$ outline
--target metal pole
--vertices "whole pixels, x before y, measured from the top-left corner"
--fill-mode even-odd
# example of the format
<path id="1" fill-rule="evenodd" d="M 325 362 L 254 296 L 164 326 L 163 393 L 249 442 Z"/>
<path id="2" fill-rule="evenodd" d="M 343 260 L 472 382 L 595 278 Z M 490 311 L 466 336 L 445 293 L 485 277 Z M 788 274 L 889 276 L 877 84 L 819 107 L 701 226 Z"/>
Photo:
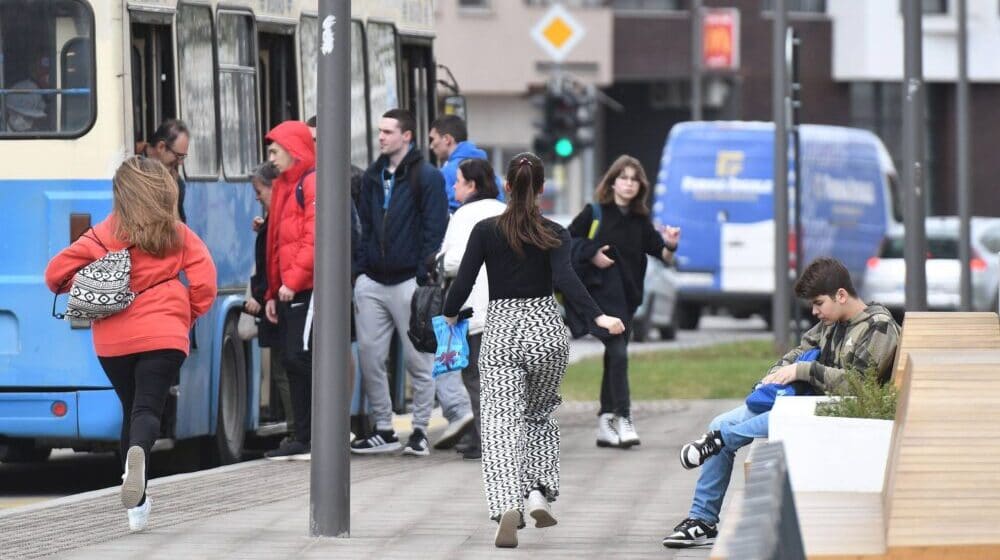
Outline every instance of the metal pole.
<path id="1" fill-rule="evenodd" d="M 969 157 L 969 92 L 967 59 L 968 53 L 966 0 L 957 0 L 958 32 L 958 74 L 956 104 L 957 128 L 957 191 L 959 222 L 959 256 L 961 269 L 960 278 L 960 310 L 971 311 L 971 275 L 970 262 L 971 258 L 970 211 L 971 197 L 969 179 L 970 170 Z"/>
<path id="2" fill-rule="evenodd" d="M 926 311 L 925 231 L 924 214 L 923 142 L 924 130 L 924 98 L 922 74 L 922 9 L 921 0 L 904 0 L 904 72 L 903 95 L 903 150 L 902 186 L 904 197 L 904 217 L 905 237 L 904 254 L 906 269 L 905 303 L 907 311 Z"/>
<path id="3" fill-rule="evenodd" d="M 350 203 L 350 87 L 351 13 L 349 0 L 321 0 L 319 4 L 318 125 L 316 236 L 315 328 L 313 350 L 313 428 L 310 491 L 310 536 L 350 537 L 350 461 L 348 445 L 349 438 L 350 376 Z"/>
<path id="4" fill-rule="evenodd" d="M 702 57 L 703 53 L 702 18 L 702 0 L 691 0 L 691 99 L 691 120 L 698 121 L 703 120 L 702 99 Z"/>
<path id="5" fill-rule="evenodd" d="M 774 267 L 775 288 L 772 304 L 772 322 L 774 333 L 774 344 L 776 351 L 783 354 L 789 346 L 789 334 L 790 300 L 788 237 L 789 232 L 788 199 L 788 146 L 786 100 L 788 88 L 786 66 L 786 22 L 785 0 L 773 0 L 772 62 L 772 109 L 774 124 L 773 198 L 775 231 L 774 246 Z"/>
<path id="6" fill-rule="evenodd" d="M 801 105 L 801 91 L 795 89 L 801 87 L 801 75 L 799 70 L 798 37 L 794 29 L 788 28 L 786 36 L 786 50 L 787 70 L 790 74 L 789 79 L 789 122 L 792 128 L 791 133 L 791 144 L 793 156 L 794 196 L 795 269 L 795 278 L 799 279 L 806 265 L 803 261 L 803 241 L 801 221 L 801 198 L 802 194 L 801 157 L 800 115 Z M 793 299 L 793 312 L 795 340 L 800 340 L 802 333 L 802 306 L 797 300 Z"/>

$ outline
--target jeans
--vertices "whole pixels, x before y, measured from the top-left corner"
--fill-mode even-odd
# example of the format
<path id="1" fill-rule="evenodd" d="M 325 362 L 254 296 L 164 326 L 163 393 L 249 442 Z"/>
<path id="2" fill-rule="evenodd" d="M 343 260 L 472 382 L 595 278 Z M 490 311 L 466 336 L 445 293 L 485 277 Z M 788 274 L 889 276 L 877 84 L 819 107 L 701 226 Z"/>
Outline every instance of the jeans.
<path id="1" fill-rule="evenodd" d="M 625 417 L 630 416 L 630 393 L 628 375 L 628 359 L 627 346 L 629 332 L 602 340 L 605 347 L 603 362 L 604 367 L 600 395 L 600 414 L 611 413 Z"/>
<path id="2" fill-rule="evenodd" d="M 304 350 L 303 337 L 312 290 L 305 290 L 296 294 L 291 302 L 277 302 L 279 342 L 281 347 L 281 359 L 286 371 L 294 421 L 294 435 L 296 440 L 308 445 L 311 441 L 312 369 L 312 350 Z"/>
<path id="3" fill-rule="evenodd" d="M 121 403 L 123 415 L 120 445 L 122 468 L 129 448 L 138 444 L 146 455 L 146 470 L 148 479 L 150 451 L 161 430 L 161 419 L 170 387 L 177 381 L 180 368 L 186 357 L 182 351 L 170 349 L 143 352 L 122 356 L 98 358 Z"/>
<path id="4" fill-rule="evenodd" d="M 736 452 L 742 447 L 751 443 L 754 438 L 767 437 L 769 412 L 758 414 L 749 411 L 746 406 L 740 406 L 715 418 L 709 425 L 709 431 L 720 430 L 725 445 L 720 453 L 708 459 L 701 467 L 701 473 L 697 482 L 689 517 L 713 524 L 717 523 L 719 514 L 730 480 Z"/>

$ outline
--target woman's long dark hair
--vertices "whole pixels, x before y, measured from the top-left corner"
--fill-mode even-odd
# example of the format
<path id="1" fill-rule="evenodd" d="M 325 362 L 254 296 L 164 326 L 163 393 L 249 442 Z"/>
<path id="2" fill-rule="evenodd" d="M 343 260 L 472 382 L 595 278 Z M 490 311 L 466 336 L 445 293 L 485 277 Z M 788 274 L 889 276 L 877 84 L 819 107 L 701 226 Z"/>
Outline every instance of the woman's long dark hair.
<path id="1" fill-rule="evenodd" d="M 561 241 L 553 230 L 546 226 L 536 203 L 536 198 L 542 191 L 544 183 L 544 167 L 542 162 L 534 153 L 524 152 L 513 157 L 508 165 L 506 180 L 510 190 L 506 210 L 498 218 L 498 225 L 502 233 L 515 252 L 520 256 L 524 256 L 523 246 L 527 244 L 546 250 L 560 246 Z"/>
<path id="2" fill-rule="evenodd" d="M 466 181 L 472 181 L 475 185 L 475 195 L 470 199 L 464 200 L 463 205 L 477 200 L 493 199 L 497 198 L 499 191 L 496 182 L 494 170 L 486 159 L 471 158 L 462 161 L 459 165 L 459 169 Z"/>
<path id="3" fill-rule="evenodd" d="M 610 204 L 615 202 L 613 185 L 618 177 L 628 168 L 633 169 L 639 184 L 639 190 L 636 195 L 629 203 L 629 212 L 643 216 L 649 215 L 649 209 L 647 202 L 650 190 L 650 185 L 643 167 L 637 159 L 628 155 L 622 155 L 615 160 L 601 180 L 595 192 L 594 198 L 601 204 Z"/>

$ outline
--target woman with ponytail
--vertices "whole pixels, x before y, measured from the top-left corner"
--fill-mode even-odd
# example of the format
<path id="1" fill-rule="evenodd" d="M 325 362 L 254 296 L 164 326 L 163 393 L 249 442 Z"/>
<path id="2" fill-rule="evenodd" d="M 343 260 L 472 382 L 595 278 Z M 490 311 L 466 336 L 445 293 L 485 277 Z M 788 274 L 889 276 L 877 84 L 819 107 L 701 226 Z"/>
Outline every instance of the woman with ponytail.
<path id="1" fill-rule="evenodd" d="M 559 387 L 567 365 L 569 336 L 552 293 L 555 286 L 597 326 L 616 334 L 624 332 L 622 320 L 602 314 L 570 265 L 570 236 L 564 228 L 542 217 L 536 203 L 544 184 L 544 166 L 538 157 L 528 152 L 515 155 L 508 166 L 504 187 L 509 205 L 501 215 L 480 221 L 472 230 L 457 276 L 447 296 L 443 314 L 453 323 L 473 287 L 482 264 L 486 266 L 489 288 L 489 298 L 479 362 L 482 396 L 482 470 L 491 518 L 499 523 L 495 538 L 496 547 L 517 547 L 517 530 L 522 527 L 525 509 L 539 528 L 557 524 L 549 505 L 559 494 L 559 428 L 552 414 L 561 401 Z"/>

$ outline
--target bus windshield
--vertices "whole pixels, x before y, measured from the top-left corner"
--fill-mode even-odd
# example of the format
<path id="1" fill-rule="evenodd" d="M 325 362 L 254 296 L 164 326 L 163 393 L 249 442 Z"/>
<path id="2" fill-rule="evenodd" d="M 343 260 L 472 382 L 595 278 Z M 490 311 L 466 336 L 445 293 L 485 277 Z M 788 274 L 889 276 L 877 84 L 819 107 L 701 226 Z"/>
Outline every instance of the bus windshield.
<path id="1" fill-rule="evenodd" d="M 82 135 L 91 125 L 94 118 L 94 91 L 93 16 L 88 5 L 80 0 L 0 0 L 0 138 L 72 137 Z"/>

